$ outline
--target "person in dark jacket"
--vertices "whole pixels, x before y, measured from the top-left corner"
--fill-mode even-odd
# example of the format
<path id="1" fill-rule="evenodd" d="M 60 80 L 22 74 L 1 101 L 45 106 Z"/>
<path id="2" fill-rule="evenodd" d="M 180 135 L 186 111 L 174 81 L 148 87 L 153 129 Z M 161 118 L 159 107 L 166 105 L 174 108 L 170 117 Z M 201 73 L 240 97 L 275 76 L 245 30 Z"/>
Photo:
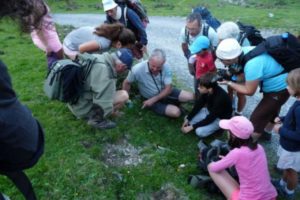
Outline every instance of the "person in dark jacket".
<path id="1" fill-rule="evenodd" d="M 103 7 L 105 12 L 106 12 L 106 19 L 105 23 L 110 23 L 108 24 L 119 22 L 123 24 L 129 29 L 133 31 L 139 44 L 140 44 L 141 48 L 140 50 L 144 53 L 148 52 L 146 47 L 148 42 L 147 38 L 147 34 L 144 26 L 143 23 L 135 11 L 127 7 L 122 7 L 117 4 L 112 0 L 102 0 Z"/>
<path id="2" fill-rule="evenodd" d="M 191 112 L 186 116 L 182 125 L 181 130 L 184 133 L 188 133 L 194 129 L 196 133 L 200 138 L 206 137 L 210 135 L 220 129 L 219 124 L 220 119 L 229 119 L 232 114 L 232 104 L 230 98 L 226 92 L 217 84 L 217 77 L 215 73 L 208 72 L 199 79 L 199 85 L 198 89 L 201 95 L 196 102 Z"/>
<path id="3" fill-rule="evenodd" d="M 0 131 L 0 174 L 7 176 L 23 194 L 26 200 L 33 200 L 37 199 L 30 180 L 22 170 L 30 168 L 35 165 L 43 153 L 44 149 L 44 136 L 43 131 L 39 123 L 32 115 L 29 109 L 20 103 L 17 98 L 16 94 L 12 88 L 11 80 L 4 63 L 0 59 Z M 13 0 L 9 1 L 0 1 L 0 18 L 7 16 L 19 23 L 20 27 L 23 32 L 30 32 L 32 29 L 39 28 L 42 18 L 47 12 L 47 10 L 40 9 L 35 6 L 39 3 L 43 3 L 43 1 L 37 0 L 26 0 L 20 1 Z M 7 199 L 4 195 L 0 193 L 0 200 Z"/>
<path id="4" fill-rule="evenodd" d="M 289 110 L 285 117 L 279 117 L 275 118 L 275 122 L 274 131 L 279 134 L 280 138 L 279 143 L 278 153 L 279 159 L 277 164 L 277 168 L 282 169 L 283 173 L 282 178 L 277 180 L 274 180 L 273 183 L 277 190 L 279 194 L 287 199 L 295 199 L 295 190 L 298 184 L 298 174 L 300 171 L 300 108 L 300 68 L 293 70 L 288 74 L 287 81 L 288 86 L 287 88 L 290 95 L 296 97 L 296 100 Z"/>

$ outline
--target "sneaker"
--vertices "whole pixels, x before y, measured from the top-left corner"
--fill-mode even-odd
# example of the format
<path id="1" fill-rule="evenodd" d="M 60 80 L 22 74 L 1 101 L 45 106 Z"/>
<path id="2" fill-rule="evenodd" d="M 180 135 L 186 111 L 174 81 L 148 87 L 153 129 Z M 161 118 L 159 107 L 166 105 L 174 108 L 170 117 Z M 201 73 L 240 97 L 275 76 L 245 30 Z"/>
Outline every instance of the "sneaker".
<path id="1" fill-rule="evenodd" d="M 89 125 L 93 126 L 95 128 L 102 129 L 100 130 L 107 129 L 111 129 L 116 127 L 116 123 L 106 119 L 99 121 L 101 120 L 89 119 L 87 123 Z"/>
<path id="2" fill-rule="evenodd" d="M 285 190 L 284 186 L 281 186 L 280 183 L 280 179 L 272 179 L 271 181 L 274 186 L 275 187 L 277 191 L 280 196 L 284 197 L 284 199 L 289 200 L 295 200 L 295 193 L 291 194 L 288 194 Z"/>

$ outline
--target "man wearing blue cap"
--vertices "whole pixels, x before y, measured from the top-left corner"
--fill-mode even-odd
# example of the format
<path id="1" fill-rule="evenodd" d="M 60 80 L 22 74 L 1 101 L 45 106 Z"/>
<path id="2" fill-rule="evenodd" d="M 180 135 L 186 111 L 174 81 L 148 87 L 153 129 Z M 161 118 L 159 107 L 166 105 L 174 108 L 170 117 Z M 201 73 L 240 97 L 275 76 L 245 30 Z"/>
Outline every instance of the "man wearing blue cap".
<path id="1" fill-rule="evenodd" d="M 120 74 L 131 68 L 133 60 L 132 52 L 126 48 L 122 48 L 112 53 L 104 53 L 100 55 L 92 54 L 97 58 L 95 64 L 93 65 L 85 83 L 82 94 L 79 99 L 75 104 L 67 104 L 72 113 L 78 118 L 85 119 L 89 125 L 99 129 L 107 129 L 116 127 L 116 123 L 105 118 L 112 114 L 117 114 L 119 110 L 129 98 L 127 91 L 121 90 L 116 91 L 117 74 Z"/>

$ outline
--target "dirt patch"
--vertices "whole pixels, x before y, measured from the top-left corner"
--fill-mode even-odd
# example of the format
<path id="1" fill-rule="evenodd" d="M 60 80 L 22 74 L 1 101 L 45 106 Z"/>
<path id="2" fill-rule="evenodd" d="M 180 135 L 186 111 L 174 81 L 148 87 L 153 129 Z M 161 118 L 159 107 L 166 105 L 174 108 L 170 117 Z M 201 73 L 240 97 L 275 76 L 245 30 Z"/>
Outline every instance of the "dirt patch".
<path id="1" fill-rule="evenodd" d="M 165 184 L 160 190 L 156 192 L 152 195 L 151 200 L 187 200 L 188 198 L 182 191 L 178 189 L 174 186 L 171 184 Z"/>
<path id="2" fill-rule="evenodd" d="M 132 145 L 128 143 L 127 139 L 121 139 L 115 144 L 107 144 L 104 146 L 101 158 L 106 165 L 111 166 L 119 167 L 126 166 L 136 166 L 141 163 L 143 162 L 142 157 L 140 153 L 142 149 L 141 148 L 137 148 Z"/>

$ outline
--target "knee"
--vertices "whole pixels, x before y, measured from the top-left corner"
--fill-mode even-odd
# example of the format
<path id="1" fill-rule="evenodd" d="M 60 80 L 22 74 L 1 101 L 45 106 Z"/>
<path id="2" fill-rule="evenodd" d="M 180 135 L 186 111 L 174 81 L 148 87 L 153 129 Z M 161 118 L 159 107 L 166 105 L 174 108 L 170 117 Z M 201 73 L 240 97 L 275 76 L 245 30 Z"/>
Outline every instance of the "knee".
<path id="1" fill-rule="evenodd" d="M 128 101 L 129 97 L 128 92 L 125 90 L 120 90 L 119 93 L 119 97 L 121 102 L 124 103 L 127 101 Z"/>
<path id="2" fill-rule="evenodd" d="M 171 109 L 167 109 L 166 115 L 168 115 L 168 116 L 173 118 L 177 118 L 181 116 L 181 112 L 179 108 L 175 107 Z"/>

